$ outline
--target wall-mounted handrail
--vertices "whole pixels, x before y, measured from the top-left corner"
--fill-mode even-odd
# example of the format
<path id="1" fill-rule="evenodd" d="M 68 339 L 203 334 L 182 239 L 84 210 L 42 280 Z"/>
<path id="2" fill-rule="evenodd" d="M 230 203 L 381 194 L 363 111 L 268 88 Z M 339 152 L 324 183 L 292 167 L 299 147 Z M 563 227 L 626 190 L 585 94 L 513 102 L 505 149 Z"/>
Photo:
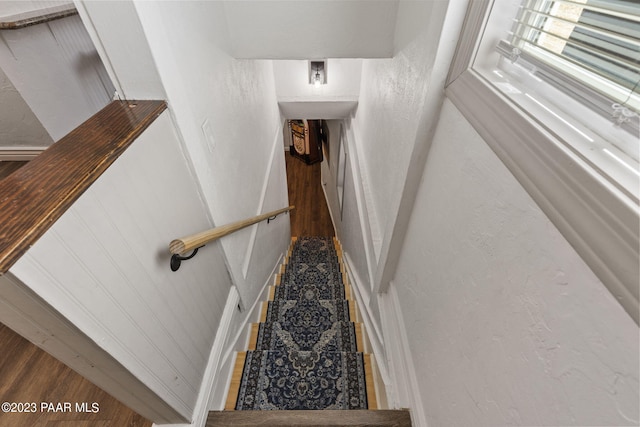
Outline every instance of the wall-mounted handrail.
<path id="1" fill-rule="evenodd" d="M 269 220 L 280 214 L 294 209 L 296 206 L 289 206 L 277 210 L 221 226 L 195 234 L 171 241 L 169 246 L 169 250 L 172 254 L 177 255 L 199 248 L 207 243 L 215 240 L 264 220 Z"/>

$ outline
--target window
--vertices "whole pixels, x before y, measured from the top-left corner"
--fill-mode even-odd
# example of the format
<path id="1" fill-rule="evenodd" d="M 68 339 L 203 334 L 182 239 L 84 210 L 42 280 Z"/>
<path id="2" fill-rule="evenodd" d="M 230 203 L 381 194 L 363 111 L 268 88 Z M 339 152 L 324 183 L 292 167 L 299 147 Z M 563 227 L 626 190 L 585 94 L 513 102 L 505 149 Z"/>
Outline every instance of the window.
<path id="1" fill-rule="evenodd" d="M 469 2 L 463 29 L 447 81 L 447 95 L 493 150 L 636 322 L 640 321 L 639 301 L 640 265 L 640 128 L 638 117 L 640 110 L 640 2 L 624 0 L 474 0 Z"/>
<path id="2" fill-rule="evenodd" d="M 476 66 L 498 88 L 524 109 L 554 129 L 568 146 L 601 171 L 609 180 L 629 193 L 637 202 L 640 198 L 637 181 L 640 176 L 640 89 L 640 3 L 622 0 L 520 0 L 499 11 L 492 10 L 481 44 L 483 50 Z M 500 9 L 507 2 L 500 1 Z"/>
<path id="3" fill-rule="evenodd" d="M 523 3 L 511 33 L 510 45 L 528 55 L 532 63 L 541 62 L 576 79 L 586 86 L 637 112 L 640 108 L 640 98 L 637 89 L 640 78 L 640 4 L 617 0 L 580 0 L 572 1 L 528 0 Z"/>

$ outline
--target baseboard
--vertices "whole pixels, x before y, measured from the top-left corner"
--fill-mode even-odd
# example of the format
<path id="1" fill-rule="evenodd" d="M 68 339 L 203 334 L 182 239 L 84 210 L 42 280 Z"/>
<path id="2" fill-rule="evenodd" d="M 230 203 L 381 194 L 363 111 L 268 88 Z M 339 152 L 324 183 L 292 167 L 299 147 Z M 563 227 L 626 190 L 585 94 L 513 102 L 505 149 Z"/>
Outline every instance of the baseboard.
<path id="1" fill-rule="evenodd" d="M 225 344 L 227 341 L 230 328 L 240 300 L 237 290 L 234 285 L 230 290 L 225 306 L 216 337 L 213 344 L 203 378 L 194 411 L 192 423 L 186 424 L 163 424 L 162 427 L 201 427 L 205 425 L 209 410 L 209 404 L 215 389 L 218 387 L 227 387 L 223 383 L 225 378 L 220 374 L 221 362 Z"/>
<path id="2" fill-rule="evenodd" d="M 389 404 L 397 408 L 408 407 L 411 412 L 412 425 L 418 427 L 427 427 L 427 421 L 419 390 L 417 377 L 409 345 L 409 341 L 403 319 L 401 306 L 393 282 L 389 285 L 387 293 L 379 298 L 384 337 L 386 338 L 386 352 L 385 359 L 388 363 L 390 377 Z"/>
<path id="3" fill-rule="evenodd" d="M 385 349 L 388 344 L 383 341 L 380 328 L 373 319 L 375 318 L 370 311 L 369 298 L 365 297 L 367 294 L 363 284 L 356 272 L 351 267 L 352 262 L 347 252 L 343 252 L 343 258 L 351 287 L 354 292 L 356 301 L 360 309 L 359 311 L 367 333 L 373 352 L 381 379 L 385 386 L 387 392 L 390 379 L 388 372 L 386 353 Z M 387 396 L 388 403 L 393 403 Z"/>
<path id="4" fill-rule="evenodd" d="M 212 347 L 208 363 L 195 407 L 193 419 L 190 424 L 153 424 L 159 427 L 204 427 L 210 410 L 220 410 L 224 407 L 229 381 L 232 371 L 237 343 L 242 340 L 250 323 L 257 320 L 260 308 L 260 303 L 268 291 L 268 287 L 273 281 L 275 274 L 283 259 L 283 255 L 281 255 L 264 285 L 258 297 L 242 321 L 235 335 L 232 335 L 232 326 L 239 315 L 238 306 L 240 298 L 235 286 L 231 288 L 225 306 L 216 338 Z"/>
<path id="5" fill-rule="evenodd" d="M 30 161 L 36 157 L 49 147 L 0 147 L 0 161 Z"/>
<path id="6" fill-rule="evenodd" d="M 348 252 L 343 252 L 343 258 L 350 281 L 354 288 L 358 304 L 360 306 L 365 322 L 365 326 L 370 333 L 372 332 L 374 340 L 372 342 L 373 347 L 378 346 L 380 350 L 384 348 L 384 343 L 383 334 L 378 323 L 373 321 L 374 317 L 370 312 L 370 291 L 364 287 L 363 281 L 355 270 L 350 267 L 353 263 Z"/>
<path id="7" fill-rule="evenodd" d="M 333 214 L 333 210 L 328 208 L 334 231 L 334 233 L 336 236 L 338 235 L 335 224 L 336 224 L 336 221 Z M 328 206 L 331 206 L 329 202 L 329 200 L 327 196 L 326 186 L 324 182 L 322 184 L 322 188 L 325 200 Z"/>
<path id="8" fill-rule="evenodd" d="M 227 397 L 228 386 L 234 364 L 235 352 L 239 350 L 246 350 L 249 334 L 249 330 L 250 324 L 258 321 L 261 304 L 268 294 L 268 288 L 274 281 L 275 275 L 283 259 L 284 254 L 281 254 L 274 266 L 268 279 L 263 285 L 256 299 L 240 323 L 235 335 L 230 335 L 231 330 L 227 329 L 227 333 L 224 338 L 224 343 L 225 351 L 218 364 L 217 379 L 215 387 L 208 402 L 207 412 L 210 410 L 223 410 Z M 195 425 L 201 427 L 204 423 Z"/>
<path id="9" fill-rule="evenodd" d="M 280 127 L 276 130 L 276 134 L 273 141 L 269 160 L 263 180 L 263 186 L 261 190 L 260 197 L 256 214 L 257 216 L 265 212 L 263 211 L 266 197 L 273 172 L 273 168 L 275 156 L 279 155 L 277 148 L 282 139 L 282 128 Z M 252 228 L 251 233 L 247 247 L 242 268 L 243 278 L 246 279 L 248 274 L 249 269 L 257 236 L 258 228 L 261 224 L 255 224 Z"/>

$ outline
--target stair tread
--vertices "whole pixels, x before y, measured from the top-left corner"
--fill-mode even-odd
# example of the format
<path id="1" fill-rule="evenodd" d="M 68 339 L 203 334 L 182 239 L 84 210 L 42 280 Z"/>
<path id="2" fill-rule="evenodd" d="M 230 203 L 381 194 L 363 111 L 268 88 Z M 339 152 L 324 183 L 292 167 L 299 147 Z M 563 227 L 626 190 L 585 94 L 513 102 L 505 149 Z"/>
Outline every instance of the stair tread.
<path id="1" fill-rule="evenodd" d="M 302 351 L 357 351 L 357 341 L 356 328 L 354 322 L 335 322 L 313 330 L 301 330 L 298 328 L 293 328 L 279 322 L 271 323 L 260 323 L 257 336 L 256 345 L 256 350 L 279 350 Z"/>
<path id="2" fill-rule="evenodd" d="M 281 283 L 274 291 L 274 299 L 279 300 L 319 299 L 320 300 L 345 299 L 345 287 L 343 283 L 326 283 L 322 284 L 300 283 Z"/>
<path id="3" fill-rule="evenodd" d="M 351 320 L 350 312 L 349 301 L 345 300 L 275 300 L 268 302 L 266 317 L 266 322 L 270 322 L 277 321 L 283 323 L 288 322 L 292 322 L 297 325 L 301 326 L 305 325 L 310 326 L 320 322 L 332 322 L 347 321 Z"/>
<path id="4" fill-rule="evenodd" d="M 276 410 L 274 411 L 210 411 L 205 427 L 250 426 L 276 427 L 285 426 L 321 427 L 326 426 L 376 426 L 399 427 L 411 427 L 411 422 L 409 410 L 324 410 L 320 411 L 308 410 Z"/>
<path id="5" fill-rule="evenodd" d="M 295 410 L 312 409 L 316 410 L 333 409 L 367 409 L 367 390 L 364 377 L 358 374 L 364 371 L 365 358 L 362 352 L 337 352 L 285 351 L 267 350 L 265 351 L 246 351 L 240 391 L 236 404 L 236 410 L 273 410 L 282 409 Z"/>
<path id="6" fill-rule="evenodd" d="M 351 292 L 344 280 L 343 268 L 334 238 L 302 238 L 295 239 L 269 293 L 269 301 L 262 302 L 261 323 L 252 326 L 248 351 L 238 354 L 228 400 L 224 408 L 248 411 L 262 410 L 262 413 L 287 410 L 352 410 L 375 409 L 377 405 L 372 377 L 371 355 L 361 352 L 364 348 L 362 326 L 353 322 L 358 319 L 355 304 L 351 299 Z"/>

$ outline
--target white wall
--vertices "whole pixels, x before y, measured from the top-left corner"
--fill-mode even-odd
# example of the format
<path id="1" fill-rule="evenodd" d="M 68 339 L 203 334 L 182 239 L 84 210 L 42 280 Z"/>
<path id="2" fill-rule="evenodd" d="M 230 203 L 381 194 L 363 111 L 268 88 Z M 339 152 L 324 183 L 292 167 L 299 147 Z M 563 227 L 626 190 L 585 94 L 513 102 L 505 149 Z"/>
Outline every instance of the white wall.
<path id="1" fill-rule="evenodd" d="M 222 2 L 140 2 L 135 5 L 168 99 L 198 177 L 203 195 L 216 225 L 223 225 L 288 205 L 285 170 L 283 164 L 281 120 L 276 101 L 273 72 L 271 61 L 235 60 L 224 51 L 228 43 Z M 283 216 L 267 226 L 272 230 L 261 235 L 261 242 L 255 245 L 254 234 L 256 226 L 223 238 L 222 243 L 232 277 L 237 286 L 243 305 L 251 305 L 279 255 L 285 251 L 290 237 L 288 216 Z M 209 137 L 202 129 L 206 121 L 209 125 Z M 166 28 L 180 28 L 180 31 L 168 32 Z M 194 226 L 192 232 L 203 231 Z"/>
<path id="2" fill-rule="evenodd" d="M 638 425 L 639 340 L 637 326 L 455 107 L 447 101 L 442 112 L 417 197 L 393 285 L 399 300 L 422 404 L 430 426 L 467 425 Z M 386 296 L 383 304 L 391 304 Z"/>
<path id="3" fill-rule="evenodd" d="M 125 99 L 153 100 L 166 99 L 166 94 L 155 64 L 154 59 L 149 49 L 149 45 L 138 14 L 132 1 L 80 0 L 75 0 L 76 7 L 93 41 L 120 98 Z"/>
<path id="4" fill-rule="evenodd" d="M 57 141 L 106 105 L 113 95 L 113 88 L 94 46 L 78 15 L 16 30 L 6 30 L 2 32 L 3 43 L 0 43 L 0 66 L 54 141 Z"/>
<path id="5" fill-rule="evenodd" d="M 159 423 L 191 419 L 231 284 L 220 245 L 211 243 L 175 272 L 170 271 L 168 244 L 174 238 L 187 234 L 194 228 L 205 229 L 211 226 L 206 206 L 201 199 L 180 144 L 170 113 L 165 111 L 132 145 L 10 269 L 10 273 L 51 306 L 50 310 L 60 314 L 108 354 L 94 358 L 73 332 L 61 336 L 49 330 L 49 324 L 40 325 L 42 339 L 36 342 L 45 348 L 60 340 L 77 353 L 63 361 L 73 366 L 82 364 L 82 374 L 142 414 Z M 132 381 L 134 385 L 139 381 L 167 405 L 182 417 L 169 418 L 153 410 L 158 401 L 137 402 L 126 395 Z M 103 378 L 116 378 L 121 373 L 108 370 L 106 362 L 112 359 L 123 366 L 128 380 L 113 384 Z"/>
<path id="6" fill-rule="evenodd" d="M 11 82 L 0 68 L 0 148 L 7 147 L 46 147 L 52 144 L 53 141 Z"/>
<path id="7" fill-rule="evenodd" d="M 396 39 L 401 40 L 393 59 L 365 60 L 363 64 L 361 95 L 354 123 L 356 142 L 361 160 L 363 178 L 367 181 L 366 186 L 371 189 L 367 203 L 371 214 L 373 231 L 379 230 L 379 236 L 374 236 L 377 257 L 384 243 L 385 232 L 393 227 L 398 210 L 409 164 L 416 144 L 422 143 L 418 132 L 424 125 L 424 121 L 434 119 L 423 117 L 424 108 L 430 98 L 441 96 L 442 88 L 431 86 L 433 69 L 442 27 L 449 2 L 400 2 L 396 27 Z M 408 37 L 409 27 L 414 30 L 413 37 Z"/>
<path id="8" fill-rule="evenodd" d="M 353 175 L 345 179 L 354 181 L 353 200 L 344 206 L 342 226 L 343 234 L 340 238 L 351 261 L 355 276 L 360 278 L 359 288 L 376 331 L 381 331 L 381 321 L 376 292 L 384 292 L 394 270 L 393 261 L 403 237 L 403 232 L 413 201 L 413 193 L 423 169 L 431 137 L 444 95 L 444 81 L 465 11 L 464 2 L 399 2 L 395 38 L 396 53 L 393 59 L 363 59 L 363 70 L 358 108 L 351 119 L 346 120 L 349 149 L 348 163 Z M 384 344 L 380 335 L 380 350 L 384 351 Z"/>

